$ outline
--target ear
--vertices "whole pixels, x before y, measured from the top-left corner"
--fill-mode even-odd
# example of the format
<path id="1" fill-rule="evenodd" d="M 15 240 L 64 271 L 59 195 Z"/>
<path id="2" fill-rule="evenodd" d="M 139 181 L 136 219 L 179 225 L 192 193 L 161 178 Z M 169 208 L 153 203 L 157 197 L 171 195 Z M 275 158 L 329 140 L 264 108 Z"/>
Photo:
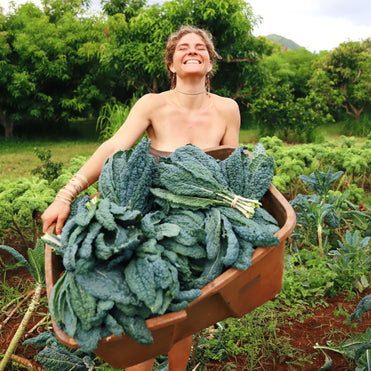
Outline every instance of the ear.
<path id="1" fill-rule="evenodd" d="M 213 67 L 213 63 L 210 59 L 208 69 L 208 73 L 211 72 L 211 71 Z"/>
<path id="2" fill-rule="evenodd" d="M 176 71 L 173 65 L 173 63 L 169 63 L 168 67 L 169 69 L 172 73 L 176 73 Z"/>

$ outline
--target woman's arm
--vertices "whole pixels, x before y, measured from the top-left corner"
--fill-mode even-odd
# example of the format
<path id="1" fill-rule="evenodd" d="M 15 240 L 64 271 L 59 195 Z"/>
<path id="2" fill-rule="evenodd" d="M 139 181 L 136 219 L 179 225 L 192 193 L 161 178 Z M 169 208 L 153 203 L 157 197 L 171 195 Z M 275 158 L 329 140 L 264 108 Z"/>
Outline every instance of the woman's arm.
<path id="1" fill-rule="evenodd" d="M 80 169 L 77 173 L 82 179 L 86 179 L 88 183 L 82 182 L 82 189 L 85 189 L 89 185 L 97 181 L 106 160 L 119 150 L 125 150 L 130 148 L 140 137 L 146 130 L 150 123 L 150 118 L 149 113 L 154 103 L 153 95 L 147 95 L 139 99 L 132 109 L 126 121 L 116 133 L 113 137 L 102 143 L 94 153 Z M 45 211 L 42 216 L 43 224 L 43 233 L 46 232 L 52 223 L 56 222 L 56 234 L 60 234 L 64 223 L 70 211 L 70 204 L 74 197 L 71 193 L 80 193 L 67 190 L 61 190 L 59 195 Z M 73 190 L 74 186 L 73 183 L 66 187 Z"/>

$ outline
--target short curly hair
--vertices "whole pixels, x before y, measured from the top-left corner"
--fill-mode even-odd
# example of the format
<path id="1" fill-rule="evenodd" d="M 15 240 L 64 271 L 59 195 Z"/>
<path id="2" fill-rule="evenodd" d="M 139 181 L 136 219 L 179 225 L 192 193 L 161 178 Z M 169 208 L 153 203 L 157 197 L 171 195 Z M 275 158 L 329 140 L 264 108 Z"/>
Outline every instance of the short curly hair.
<path id="1" fill-rule="evenodd" d="M 210 59 L 213 63 L 220 59 L 219 55 L 216 51 L 214 46 L 212 34 L 207 30 L 190 25 L 182 25 L 178 30 L 170 35 L 167 42 L 165 53 L 165 61 L 170 78 L 173 75 L 168 66 L 173 62 L 173 58 L 177 44 L 182 37 L 190 33 L 193 33 L 201 37 L 204 41 L 210 57 Z"/>

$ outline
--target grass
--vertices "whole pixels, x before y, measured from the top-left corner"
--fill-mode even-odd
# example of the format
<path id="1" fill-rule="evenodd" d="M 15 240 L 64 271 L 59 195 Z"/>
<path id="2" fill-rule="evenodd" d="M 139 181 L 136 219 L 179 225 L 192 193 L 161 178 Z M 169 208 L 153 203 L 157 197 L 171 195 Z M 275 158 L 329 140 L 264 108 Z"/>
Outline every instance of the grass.
<path id="1" fill-rule="evenodd" d="M 90 157 L 100 144 L 99 140 L 93 136 L 87 139 L 81 139 L 79 134 L 77 139 L 56 140 L 44 139 L 33 139 L 27 140 L 19 139 L 15 139 L 8 141 L 0 141 L 0 181 L 4 179 L 14 180 L 19 177 L 31 177 L 31 171 L 41 164 L 34 151 L 35 148 L 47 150 L 51 150 L 52 157 L 51 160 L 55 162 L 63 162 L 66 166 L 72 157 L 83 156 Z M 256 143 L 259 138 L 257 129 L 250 129 L 248 130 L 241 130 L 240 139 L 240 144 Z M 80 123 L 82 137 L 89 131 L 89 125 L 84 126 Z"/>
<path id="2" fill-rule="evenodd" d="M 259 140 L 259 130 L 256 128 L 252 129 L 243 129 L 240 131 L 240 135 L 239 138 L 240 144 L 247 145 L 245 144 L 257 143 Z"/>
<path id="3" fill-rule="evenodd" d="M 77 140 L 55 141 L 32 140 L 26 141 L 15 140 L 17 141 L 1 142 L 0 145 L 1 149 L 0 160 L 0 180 L 6 179 L 13 180 L 19 177 L 31 177 L 31 171 L 41 164 L 34 151 L 35 148 L 42 149 L 50 149 L 52 156 L 51 160 L 55 162 L 62 162 L 67 165 L 72 157 L 82 156 L 89 157 L 95 150 L 99 146 L 99 142 L 95 140 Z"/>
<path id="4" fill-rule="evenodd" d="M 290 343 L 290 339 L 280 332 L 279 325 L 284 323 L 284 321 L 287 316 L 287 312 L 284 312 L 277 301 L 269 301 L 239 319 L 235 318 L 229 318 L 219 323 L 215 326 L 201 331 L 199 346 L 197 352 L 197 362 L 204 363 L 211 359 L 218 361 L 225 360 L 227 356 L 230 359 L 236 358 L 245 359 L 244 369 L 249 370 L 257 369 L 259 365 L 264 368 L 265 360 L 276 358 L 280 361 L 286 358 L 286 364 L 298 366 L 303 370 L 305 364 L 311 363 L 312 354 L 305 354 L 299 349 L 294 348 Z M 289 319 L 304 317 L 300 307 L 298 311 Z M 295 309 L 297 305 L 294 301 L 291 305 Z"/>
<path id="5" fill-rule="evenodd" d="M 31 171 L 41 164 L 34 151 L 35 148 L 51 151 L 51 161 L 56 162 L 63 162 L 66 166 L 71 158 L 79 156 L 90 157 L 100 144 L 96 130 L 96 125 L 95 120 L 77 120 L 70 123 L 69 136 L 65 138 L 50 139 L 45 137 L 41 138 L 34 137 L 30 138 L 16 138 L 6 141 L 0 138 L 0 181 L 4 179 L 13 180 L 19 177 L 31 177 Z"/>
<path id="6" fill-rule="evenodd" d="M 325 140 L 332 141 L 336 141 L 340 143 L 344 141 L 342 139 L 341 137 L 342 135 L 349 136 L 354 136 L 356 139 L 356 145 L 361 145 L 365 142 L 367 138 L 365 136 L 349 135 L 346 128 L 347 124 L 346 122 L 336 122 L 338 123 L 331 124 L 327 124 L 322 126 L 317 129 L 317 136 L 320 140 L 325 141 Z"/>
<path id="7" fill-rule="evenodd" d="M 56 140 L 44 139 L 33 139 L 27 140 L 19 139 L 15 139 L 8 141 L 0 141 L 0 181 L 4 179 L 14 180 L 19 177 L 30 177 L 33 169 L 40 165 L 40 161 L 37 157 L 34 151 L 35 148 L 47 150 L 51 150 L 52 157 L 51 160 L 55 162 L 62 162 L 66 165 L 72 157 L 83 156 L 87 157 L 91 156 L 98 147 L 100 143 L 96 136 L 86 136 L 86 133 L 90 133 L 93 129 L 92 124 L 84 125 L 78 122 L 80 134 L 77 139 Z M 240 133 L 240 144 L 258 143 L 259 138 L 258 129 L 243 129 Z M 88 139 L 80 139 L 84 137 Z"/>
<path id="8" fill-rule="evenodd" d="M 16 284 L 9 286 L 6 282 L 7 279 L 5 270 L 1 269 L 0 272 L 3 280 L 0 284 L 0 293 L 1 291 L 0 300 L 0 314 L 7 309 L 7 305 L 10 303 L 14 303 L 16 305 L 22 300 L 29 289 L 30 281 L 28 280 L 24 281 L 20 276 L 19 279 L 15 278 Z M 13 269 L 17 265 L 11 265 L 7 270 Z"/>

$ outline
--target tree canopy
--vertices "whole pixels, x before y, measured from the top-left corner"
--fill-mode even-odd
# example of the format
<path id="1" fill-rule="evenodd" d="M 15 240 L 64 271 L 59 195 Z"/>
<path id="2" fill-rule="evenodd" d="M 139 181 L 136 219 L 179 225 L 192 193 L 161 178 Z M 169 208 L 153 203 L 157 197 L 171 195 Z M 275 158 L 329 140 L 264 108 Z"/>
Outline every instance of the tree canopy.
<path id="1" fill-rule="evenodd" d="M 336 50 L 320 55 L 311 54 L 303 48 L 292 51 L 282 51 L 279 45 L 262 37 L 254 37 L 252 31 L 260 19 L 254 15 L 250 4 L 242 0 L 210 0 L 206 1 L 176 0 L 150 5 L 144 0 L 114 0 L 102 1 L 102 12 L 89 13 L 89 0 L 43 0 L 41 9 L 31 3 L 15 6 L 6 14 L 0 9 L 0 120 L 6 138 L 12 136 L 14 124 L 25 124 L 36 121 L 59 126 L 76 117 L 97 117 L 101 108 L 108 103 L 126 102 L 136 95 L 167 90 L 170 84 L 164 62 L 164 50 L 168 36 L 182 24 L 192 24 L 206 29 L 213 34 L 216 48 L 221 57 L 211 84 L 213 92 L 236 99 L 240 106 L 244 124 L 254 121 L 274 132 L 278 129 L 285 137 L 290 130 L 302 131 L 303 126 L 312 127 L 327 119 L 332 107 L 340 108 L 358 118 L 369 107 L 370 42 L 341 44 Z"/>
<path id="2" fill-rule="evenodd" d="M 350 41 L 341 44 L 331 52 L 324 53 L 316 64 L 315 69 L 311 83 L 312 88 L 320 95 L 326 99 L 326 103 L 336 109 L 343 108 L 347 114 L 351 116 L 358 122 L 362 113 L 370 106 L 371 100 L 371 83 L 370 79 L 371 73 L 371 39 L 369 38 L 359 42 Z"/>

